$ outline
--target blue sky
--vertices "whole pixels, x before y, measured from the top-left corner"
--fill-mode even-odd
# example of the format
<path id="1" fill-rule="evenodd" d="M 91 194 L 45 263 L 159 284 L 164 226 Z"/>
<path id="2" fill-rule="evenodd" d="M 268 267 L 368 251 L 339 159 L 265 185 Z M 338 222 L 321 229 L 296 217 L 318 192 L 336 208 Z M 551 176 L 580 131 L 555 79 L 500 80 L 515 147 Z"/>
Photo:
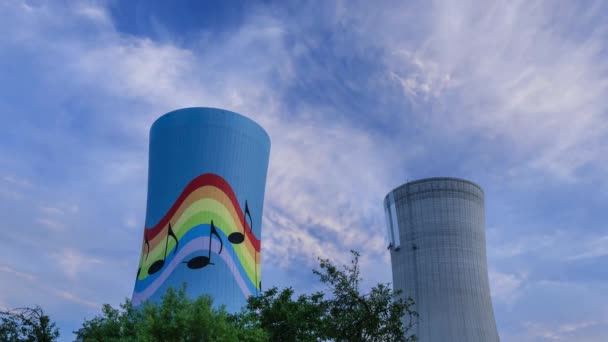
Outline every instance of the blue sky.
<path id="1" fill-rule="evenodd" d="M 607 211 L 608 131 L 608 37 L 607 4 L 602 1 L 417 1 L 218 2 L 180 1 L 0 1 L 0 119 L 3 123 L 0 143 L 0 308 L 41 304 L 60 325 L 65 342 L 84 319 L 96 315 L 102 303 L 117 304 L 132 293 L 145 211 L 148 129 L 162 113 L 186 106 L 213 106 L 240 112 L 259 122 L 270 133 L 272 145 L 263 222 L 263 285 L 292 286 L 304 292 L 318 285 L 311 271 L 318 256 L 346 262 L 351 248 L 361 251 L 366 284 L 391 281 L 389 256 L 385 247 L 382 199 L 388 191 L 407 180 L 435 176 L 465 177 L 485 188 L 488 261 L 494 308 L 502 341 L 604 341 L 608 333 L 608 243 Z"/>

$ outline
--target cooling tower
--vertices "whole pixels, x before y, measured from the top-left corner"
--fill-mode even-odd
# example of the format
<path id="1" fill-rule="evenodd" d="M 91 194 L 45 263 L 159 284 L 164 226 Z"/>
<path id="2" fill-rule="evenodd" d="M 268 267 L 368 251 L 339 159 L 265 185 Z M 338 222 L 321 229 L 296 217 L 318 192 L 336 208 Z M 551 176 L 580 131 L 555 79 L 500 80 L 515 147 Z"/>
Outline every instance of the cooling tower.
<path id="1" fill-rule="evenodd" d="M 212 295 L 214 303 L 226 305 L 229 311 L 236 312 L 245 304 L 247 297 L 258 292 L 261 286 L 261 229 L 263 202 L 270 147 L 270 140 L 264 129 L 253 121 L 236 113 L 212 108 L 188 108 L 174 111 L 164 115 L 154 122 L 150 131 L 148 186 L 145 226 L 142 236 L 142 248 L 132 300 L 136 306 L 147 300 L 158 302 L 169 286 L 180 288 L 184 282 L 187 286 L 187 295 L 192 298 L 205 294 Z"/>
<path id="2" fill-rule="evenodd" d="M 419 315 L 418 323 L 413 330 L 421 342 L 499 342 L 494 316 L 489 287 L 485 241 L 484 204 L 484 192 L 478 185 L 466 180 L 451 178 L 430 178 L 407 183 L 391 191 L 384 200 L 393 278 L 393 290 L 401 290 L 404 296 L 411 296 L 416 302 L 415 308 Z"/>

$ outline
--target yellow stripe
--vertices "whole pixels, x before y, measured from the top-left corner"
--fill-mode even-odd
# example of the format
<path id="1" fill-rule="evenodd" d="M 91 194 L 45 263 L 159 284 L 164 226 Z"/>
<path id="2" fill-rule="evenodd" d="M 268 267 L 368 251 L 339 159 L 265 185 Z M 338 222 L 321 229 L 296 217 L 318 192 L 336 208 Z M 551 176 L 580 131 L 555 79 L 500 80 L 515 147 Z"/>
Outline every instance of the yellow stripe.
<path id="1" fill-rule="evenodd" d="M 215 199 L 205 198 L 192 203 L 189 207 L 184 210 L 178 219 L 172 227 L 172 229 L 179 240 L 190 230 L 196 226 L 202 224 L 208 224 L 213 220 L 217 228 L 221 230 L 226 236 L 235 231 L 239 231 L 236 227 L 233 217 L 224 205 Z M 255 250 L 250 241 L 246 240 L 242 244 L 233 246 L 241 265 L 244 269 L 251 282 L 255 282 Z M 162 244 L 157 244 L 156 248 L 151 248 L 147 260 L 143 261 L 146 253 L 142 253 L 141 259 L 143 263 L 139 279 L 143 279 L 147 277 L 147 271 L 150 265 L 155 261 L 161 259 L 164 254 L 165 248 L 165 241 L 167 241 L 167 233 L 168 229 L 164 229 L 165 233 L 158 234 L 164 240 Z M 167 248 L 169 251 L 175 246 L 175 242 L 173 238 L 169 238 Z M 260 258 L 257 258 L 257 265 L 259 270 Z M 227 240 L 223 243 L 230 243 Z"/>

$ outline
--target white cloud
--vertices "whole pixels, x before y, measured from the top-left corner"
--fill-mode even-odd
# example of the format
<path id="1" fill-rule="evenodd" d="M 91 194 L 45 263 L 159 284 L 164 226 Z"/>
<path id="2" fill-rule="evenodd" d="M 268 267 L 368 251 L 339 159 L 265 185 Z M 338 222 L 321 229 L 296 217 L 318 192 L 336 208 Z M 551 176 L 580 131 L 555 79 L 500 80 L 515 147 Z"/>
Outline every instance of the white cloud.
<path id="1" fill-rule="evenodd" d="M 53 231 L 61 231 L 65 230 L 65 225 L 61 222 L 57 220 L 49 218 L 43 217 L 41 217 L 36 219 L 36 223 L 40 224 L 44 226 Z"/>
<path id="2" fill-rule="evenodd" d="M 512 238 L 508 241 L 504 241 L 507 237 L 504 232 L 502 233 L 495 229 L 488 231 L 488 256 L 492 259 L 503 260 L 508 260 L 517 257 L 528 257 L 532 256 L 546 260 L 553 260 L 563 262 L 574 262 L 578 260 L 602 257 L 608 255 L 608 236 L 589 233 L 589 234 L 582 235 L 573 227 L 566 226 L 561 229 L 544 234 L 531 234 L 528 236 L 521 236 L 517 238 Z"/>
<path id="3" fill-rule="evenodd" d="M 480 133 L 488 139 L 496 139 L 512 146 L 511 153 L 520 166 L 513 166 L 510 171 L 512 175 L 523 176 L 531 169 L 566 179 L 574 180 L 578 169 L 591 165 L 605 171 L 604 159 L 608 129 L 606 117 L 608 106 L 604 98 L 608 88 L 608 66 L 604 54 L 606 25 L 601 24 L 590 29 L 585 23 L 603 11 L 599 2 L 582 12 L 575 2 L 556 6 L 540 1 L 500 1 L 480 3 L 475 1 L 434 1 L 431 11 L 424 11 L 421 19 L 422 41 L 411 41 L 410 36 L 402 34 L 409 24 L 381 23 L 369 32 L 395 32 L 384 36 L 382 43 L 393 53 L 385 56 L 389 77 L 396 79 L 408 97 L 433 104 L 434 126 L 446 127 L 457 137 L 465 131 Z"/>
<path id="4" fill-rule="evenodd" d="M 131 229 L 139 228 L 137 219 L 135 215 L 131 214 L 125 217 L 124 222 L 125 226 L 126 226 Z"/>
<path id="5" fill-rule="evenodd" d="M 261 123 L 271 135 L 272 147 L 264 217 L 264 262 L 283 269 L 303 264 L 313 265 L 318 257 L 328 257 L 339 263 L 348 261 L 350 248 L 365 250 L 361 265 L 382 278 L 391 272 L 383 238 L 382 198 L 392 187 L 404 181 L 407 160 L 422 153 L 422 146 L 410 145 L 404 147 L 363 127 L 360 123 L 341 119 L 348 114 L 307 100 L 292 106 L 283 99 L 285 89 L 308 79 L 309 75 L 299 74 L 294 59 L 305 54 L 302 41 L 287 47 L 285 35 L 293 29 L 288 22 L 264 14 L 252 13 L 242 27 L 220 41 L 204 36 L 193 46 L 175 45 L 117 33 L 103 8 L 88 4 L 63 11 L 49 6 L 23 7 L 6 26 L 11 49 L 36 49 L 36 65 L 54 66 L 41 71 L 40 80 L 53 80 L 47 90 L 60 93 L 60 99 L 85 98 L 97 112 L 78 111 L 79 119 L 103 117 L 113 133 L 135 140 L 129 148 L 118 147 L 106 136 L 87 152 L 92 171 L 79 176 L 86 185 L 102 183 L 109 194 L 116 189 L 115 206 L 131 208 L 128 202 L 137 197 L 143 204 L 145 189 L 132 185 L 145 176 L 147 136 L 152 121 L 166 111 L 181 107 L 201 105 L 221 107 L 244 113 Z M 606 133 L 604 93 L 608 90 L 603 71 L 606 64 L 599 56 L 597 32 L 580 44 L 557 31 L 560 22 L 546 22 L 545 9 L 531 1 L 486 3 L 461 2 L 457 5 L 435 4 L 431 11 L 401 11 L 397 8 L 375 6 L 353 30 L 361 33 L 361 52 L 374 47 L 381 51 L 373 63 L 383 66 L 387 78 L 402 90 L 412 103 L 425 109 L 407 118 L 423 130 L 441 128 L 442 134 L 469 136 L 471 132 L 509 145 L 516 162 L 511 164 L 511 176 L 518 176 L 532 169 L 567 179 L 575 179 L 578 168 L 603 163 L 595 161 L 607 150 L 603 142 Z M 490 272 L 493 297 L 504 303 L 517 302 L 528 282 L 527 273 Z M 60 247 L 53 257 L 70 281 L 102 261 L 75 249 Z M 502 260 L 531 253 L 539 254 L 555 245 L 552 236 L 538 235 L 529 240 L 508 243 L 494 254 Z M 63 227 L 52 207 L 67 213 L 97 211 L 85 200 L 70 209 L 47 204 L 39 221 L 50 228 Z M 54 289 L 53 295 L 92 308 L 96 300 L 83 299 L 73 291 Z M 605 245 L 600 238 L 587 253 L 577 249 L 568 254 L 577 258 L 605 255 Z M 0 188 L 0 194 L 13 197 L 23 182 L 3 178 L 5 184 L 13 183 L 10 193 Z M 130 227 L 137 221 L 128 209 L 117 217 Z M 76 198 L 88 198 L 89 190 L 73 188 Z M 343 25 L 342 18 L 349 9 L 341 7 L 335 25 Z M 559 329 L 583 330 L 579 321 Z M 411 39 L 410 32 L 422 35 L 422 41 Z M 75 23 L 87 26 L 86 35 L 79 30 Z M 371 111 L 368 117 L 390 117 Z M 310 41 L 310 49 L 325 48 Z M 405 112 L 404 108 L 393 108 L 395 113 Z M 417 30 L 409 30 L 407 25 L 415 25 Z M 391 122 L 391 126 L 411 123 Z M 320 69 L 329 72 L 324 64 Z"/>
<path id="6" fill-rule="evenodd" d="M 90 3 L 76 3 L 72 6 L 74 6 L 74 12 L 78 15 L 82 16 L 87 19 L 102 25 L 111 25 L 111 19 L 107 11 L 102 7 L 94 5 Z"/>
<path id="7" fill-rule="evenodd" d="M 74 219 L 79 210 L 78 205 L 74 204 L 60 203 L 56 203 L 52 206 L 47 204 L 39 206 L 40 216 L 35 219 L 35 223 L 46 228 L 51 232 L 56 233 L 65 233 L 70 220 Z"/>
<path id="8" fill-rule="evenodd" d="M 389 71 L 391 78 L 395 79 L 401 86 L 409 99 L 415 102 L 424 101 L 435 100 L 443 95 L 446 90 L 457 85 L 450 74 L 446 71 L 442 71 L 440 65 L 436 62 L 423 60 L 418 56 L 407 50 L 402 51 L 395 51 L 394 54 L 387 57 L 389 64 L 393 64 L 394 60 L 398 60 L 404 70 L 399 72 L 394 70 Z"/>
<path id="9" fill-rule="evenodd" d="M 509 304 L 513 304 L 520 296 L 524 288 L 527 278 L 527 274 L 505 273 L 499 272 L 495 270 L 490 270 L 489 275 L 491 294 L 494 299 Z"/>
<path id="10" fill-rule="evenodd" d="M 30 188 L 32 187 L 32 183 L 28 179 L 20 177 L 6 175 L 3 177 L 3 181 L 8 184 L 13 185 L 20 188 Z"/>
<path id="11" fill-rule="evenodd" d="M 571 237 L 567 234 L 560 230 L 545 234 L 531 234 L 514 238 L 507 237 L 508 233 L 508 228 L 494 228 L 488 230 L 487 234 L 488 246 L 488 254 L 489 258 L 507 259 L 521 256 L 533 253 L 537 255 L 541 252 L 553 253 L 557 244 L 562 244 L 566 241 L 570 241 Z"/>
<path id="12" fill-rule="evenodd" d="M 93 301 L 88 300 L 82 298 L 71 292 L 63 290 L 55 290 L 55 295 L 66 300 L 85 306 L 95 309 L 99 308 L 101 305 Z"/>
<path id="13" fill-rule="evenodd" d="M 69 278 L 73 280 L 82 272 L 87 269 L 89 269 L 97 264 L 103 264 L 102 260 L 84 254 L 74 249 L 68 248 L 64 248 L 59 252 L 54 254 L 53 257 L 57 262 L 60 267 L 60 271 L 61 271 Z"/>
<path id="14" fill-rule="evenodd" d="M 39 208 L 42 213 L 52 216 L 61 216 L 65 214 L 65 213 L 63 209 L 51 206 L 42 206 Z"/>
<path id="15" fill-rule="evenodd" d="M 569 256 L 568 259 L 571 260 L 587 259 L 601 257 L 608 255 L 608 234 L 603 236 L 595 237 L 589 239 L 585 239 L 585 243 L 579 250 L 577 254 Z"/>
<path id="16" fill-rule="evenodd" d="M 4 197 L 6 199 L 11 201 L 15 201 L 20 200 L 24 198 L 24 194 L 21 192 L 13 190 L 0 189 L 0 196 Z"/>
<path id="17" fill-rule="evenodd" d="M 0 195 L 8 200 L 15 201 L 24 199 L 28 193 L 32 190 L 33 186 L 30 180 L 26 178 L 12 175 L 4 175 L 1 180 L 3 185 L 0 188 Z"/>
<path id="18" fill-rule="evenodd" d="M 64 60 L 67 67 L 62 73 L 72 75 L 71 82 L 95 95 L 89 101 L 123 101 L 133 107 L 118 108 L 111 118 L 121 130 L 134 132 L 144 147 L 150 125 L 159 114 L 176 108 L 199 105 L 223 107 L 250 115 L 268 130 L 273 143 L 267 190 L 267 231 L 281 231 L 281 235 L 268 234 L 265 248 L 271 259 L 283 264 L 296 257 L 314 263 L 319 256 L 345 260 L 350 248 L 375 250 L 374 257 L 384 252 L 381 200 L 393 184 L 395 172 L 404 160 L 420 151 L 415 145 L 405 153 L 383 137 L 372 135 L 347 121 L 335 120 L 342 115 L 329 108 L 314 105 L 292 109 L 282 102 L 282 92 L 274 84 L 278 82 L 287 88 L 294 79 L 291 56 L 284 40 L 285 23 L 265 14 L 253 15 L 242 28 L 221 42 L 204 38 L 200 43 L 202 47 L 196 50 L 120 34 L 110 25 L 95 26 L 95 34 L 84 39 L 64 38 L 59 42 L 45 38 L 46 30 L 42 25 L 29 34 L 42 51 L 50 51 L 49 56 Z M 126 151 L 103 151 L 104 159 L 97 154 L 90 157 L 102 160 L 98 179 L 110 185 L 127 184 L 145 175 L 146 162 L 142 155 Z M 79 16 L 97 23 L 105 10 L 88 6 L 77 11 Z M 79 268 L 78 258 L 68 254 L 66 269 L 72 277 Z M 59 229 L 62 223 L 45 216 L 38 222 L 52 228 Z M 400 159 L 393 168 L 377 167 L 393 159 L 392 155 L 399 155 Z M 48 20 L 54 27 L 68 24 Z"/>
<path id="19" fill-rule="evenodd" d="M 553 324 L 549 325 L 536 322 L 524 322 L 524 326 L 527 331 L 527 333 L 533 337 L 551 341 L 570 341 L 574 340 L 579 341 L 588 341 L 590 342 L 595 341 L 599 342 L 600 341 L 593 337 L 586 338 L 584 334 L 585 330 L 600 325 L 608 323 L 595 320 L 591 321 L 585 321 L 575 320 L 570 322 L 558 324 Z"/>
<path id="20" fill-rule="evenodd" d="M 24 283 L 14 279 L 11 283 L 13 286 L 17 286 L 21 290 L 24 288 L 32 292 L 32 286 L 43 291 L 43 293 L 50 294 L 62 299 L 68 300 L 75 303 L 97 309 L 100 305 L 92 301 L 84 299 L 72 292 L 65 290 L 56 288 L 50 285 L 45 281 L 41 281 L 36 275 L 16 270 L 8 265 L 0 265 L 0 271 L 8 274 L 19 279 L 27 281 Z M 10 301 L 20 303 L 30 299 L 22 298 L 14 298 Z M 0 309 L 8 309 L 8 305 L 0 301 Z M 17 304 L 18 306 L 22 306 L 22 304 Z M 39 291 L 35 290 L 37 294 Z"/>
<path id="21" fill-rule="evenodd" d="M 267 200 L 269 204 L 265 211 L 270 222 L 266 228 L 280 234 L 268 234 L 267 251 L 272 254 L 282 252 L 269 260 L 281 260 L 287 262 L 290 258 L 303 253 L 313 263 L 317 257 L 328 257 L 343 261 L 347 258 L 349 249 L 368 250 L 375 254 L 384 252 L 384 226 L 381 205 L 383 197 L 390 187 L 391 173 L 385 168 L 375 166 L 383 164 L 395 151 L 385 141 L 340 123 L 334 125 L 326 123 L 306 124 L 297 121 L 293 123 L 281 123 L 270 127 L 270 132 L 289 132 L 289 134 L 275 134 L 268 178 Z M 284 239 L 297 239 L 295 246 Z M 289 248 L 280 247 L 286 245 L 293 246 Z"/>
<path id="22" fill-rule="evenodd" d="M 558 331 L 564 333 L 571 333 L 581 329 L 584 329 L 598 324 L 600 322 L 594 321 L 585 321 L 581 322 L 575 322 L 563 324 L 559 326 Z"/>
<path id="23" fill-rule="evenodd" d="M 98 82 L 98 87 L 112 95 L 119 96 L 123 98 L 133 98 L 160 106 L 168 106 L 172 107 L 193 105 L 193 101 L 199 96 L 200 87 L 195 71 L 196 60 L 194 55 L 191 51 L 179 48 L 169 44 L 161 44 L 147 39 L 124 37 L 118 37 L 114 40 L 108 41 L 89 51 L 83 51 L 74 67 L 76 72 L 80 74 L 83 82 Z"/>
<path id="24" fill-rule="evenodd" d="M 6 265 L 0 265 L 0 272 L 9 273 L 7 274 L 31 281 L 34 281 L 38 278 L 34 275 L 29 273 L 18 271 Z"/>

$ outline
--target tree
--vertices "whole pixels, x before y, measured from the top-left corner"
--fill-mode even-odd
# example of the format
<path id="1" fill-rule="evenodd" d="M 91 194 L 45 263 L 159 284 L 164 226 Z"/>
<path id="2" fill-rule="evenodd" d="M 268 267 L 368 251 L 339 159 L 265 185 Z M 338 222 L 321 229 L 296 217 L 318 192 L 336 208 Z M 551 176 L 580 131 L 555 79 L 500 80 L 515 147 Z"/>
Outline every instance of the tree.
<path id="1" fill-rule="evenodd" d="M 274 287 L 256 296 L 249 297 L 246 306 L 238 314 L 228 314 L 223 307 L 214 308 L 211 297 L 205 296 L 193 300 L 186 297 L 185 286 L 181 290 L 168 289 L 160 303 L 145 302 L 140 308 L 133 308 L 129 299 L 116 310 L 107 304 L 103 306 L 101 315 L 85 322 L 77 334 L 84 341 L 232 341 L 255 342 L 263 341 L 300 342 L 332 341 L 377 342 L 411 342 L 417 340 L 415 336 L 407 336 L 417 316 L 413 309 L 414 302 L 411 298 L 404 299 L 397 293 L 393 292 L 388 284 L 377 284 L 367 293 L 363 293 L 360 288 L 361 278 L 359 264 L 359 254 L 353 251 L 350 265 L 337 267 L 329 259 L 319 259 L 320 270 L 313 271 L 326 286 L 327 291 L 317 292 L 309 295 L 303 294 L 294 299 L 294 290 L 290 287 L 280 290 Z"/>
<path id="2" fill-rule="evenodd" d="M 388 284 L 377 284 L 366 294 L 361 293 L 360 284 L 361 280 L 359 263 L 359 253 L 351 251 L 353 256 L 350 266 L 337 267 L 328 259 L 320 259 L 320 270 L 312 271 L 320 277 L 321 282 L 327 285 L 332 296 L 327 303 L 329 311 L 325 325 L 326 333 L 325 337 L 337 342 L 342 341 L 393 341 L 406 342 L 417 341 L 416 336 L 407 336 L 416 321 L 417 313 L 413 310 L 414 302 L 412 298 L 402 298 L 398 292 L 393 292 Z M 409 322 L 404 326 L 403 321 Z"/>
<path id="3" fill-rule="evenodd" d="M 120 304 L 120 309 L 116 309 L 108 304 L 102 305 L 102 314 L 90 320 L 84 322 L 80 330 L 73 332 L 84 341 L 137 341 L 136 336 L 137 331 L 136 326 L 138 318 L 132 306 L 130 300 L 126 299 L 124 303 Z"/>
<path id="4" fill-rule="evenodd" d="M 320 270 L 313 271 L 327 287 L 328 293 L 318 292 L 311 295 L 302 295 L 293 301 L 293 288 L 287 288 L 280 291 L 276 288 L 271 288 L 257 297 L 250 297 L 246 309 L 240 314 L 253 316 L 258 325 L 267 332 L 271 341 L 382 341 L 413 342 L 418 338 L 408 335 L 418 315 L 413 309 L 414 301 L 410 298 L 404 299 L 397 293 L 393 292 L 388 284 L 377 284 L 366 294 L 362 293 L 360 287 L 361 278 L 359 264 L 359 253 L 351 251 L 353 256 L 350 266 L 336 267 L 329 259 L 320 259 Z"/>
<path id="5" fill-rule="evenodd" d="M 5 311 L 0 311 L 0 341 L 13 342 L 51 342 L 56 341 L 59 336 L 59 331 L 55 324 L 50 319 L 38 305 L 33 308 L 21 308 Z"/>
<path id="6" fill-rule="evenodd" d="M 243 313 L 252 317 L 251 321 L 255 321 L 263 329 L 267 332 L 270 341 L 276 341 L 293 342 L 297 341 L 308 342 L 323 340 L 324 332 L 324 326 L 328 308 L 323 293 L 316 293 L 312 295 L 300 295 L 295 302 L 292 298 L 294 290 L 290 287 L 280 291 L 276 288 L 272 288 L 264 292 L 259 296 L 253 296 L 249 297 L 247 307 Z"/>
<path id="7" fill-rule="evenodd" d="M 83 323 L 82 328 L 75 332 L 83 341 L 164 341 L 168 342 L 179 341 L 222 341 L 231 342 L 243 341 L 254 342 L 266 340 L 266 335 L 260 328 L 237 324 L 223 307 L 214 308 L 210 296 L 203 296 L 194 300 L 188 299 L 184 287 L 178 291 L 169 288 L 159 304 L 148 302 L 144 303 L 141 308 L 134 308 L 129 300 L 120 305 L 120 309 L 115 309 L 107 304 L 103 306 L 101 315 Z"/>

